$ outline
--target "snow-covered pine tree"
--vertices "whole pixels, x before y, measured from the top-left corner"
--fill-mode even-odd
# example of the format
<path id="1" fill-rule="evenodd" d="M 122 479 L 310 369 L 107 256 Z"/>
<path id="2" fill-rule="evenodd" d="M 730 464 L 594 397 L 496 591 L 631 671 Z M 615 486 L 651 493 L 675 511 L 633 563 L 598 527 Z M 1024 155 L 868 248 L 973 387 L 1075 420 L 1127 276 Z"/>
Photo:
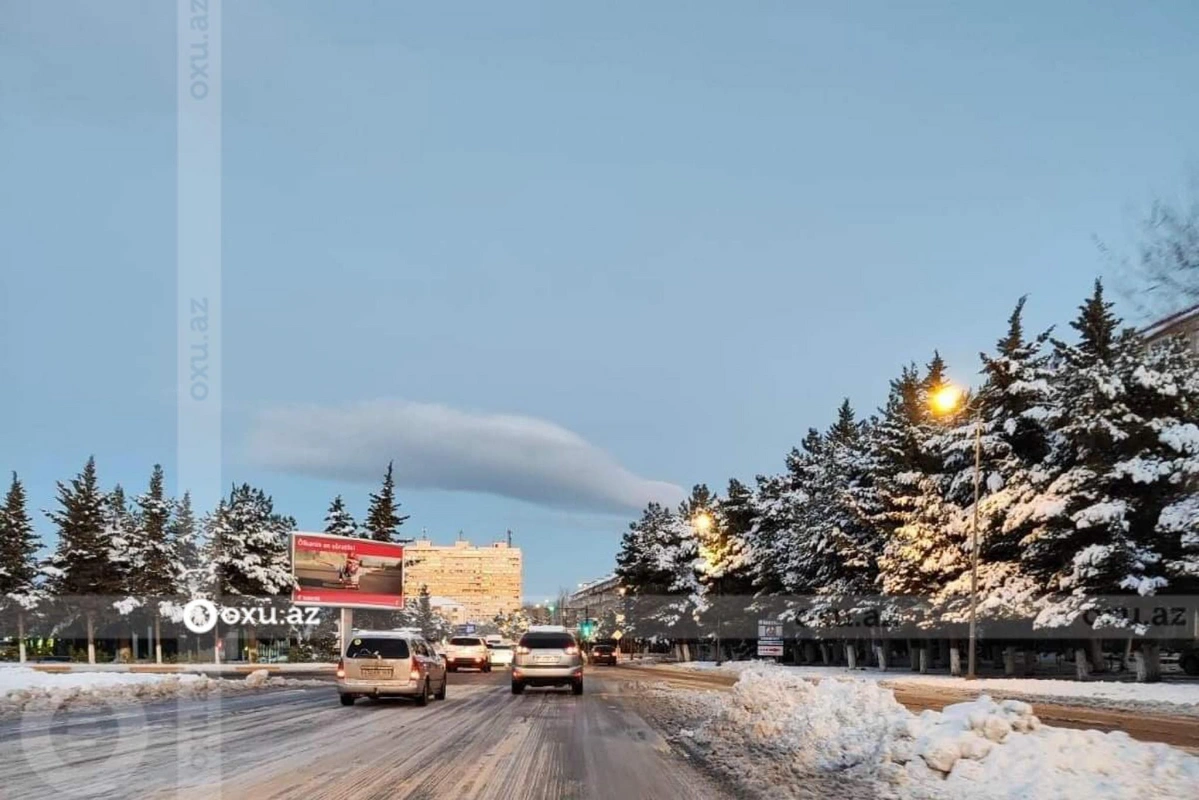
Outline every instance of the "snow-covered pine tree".
<path id="1" fill-rule="evenodd" d="M 136 498 L 137 509 L 134 517 L 136 570 L 130 575 L 129 582 L 135 594 L 149 604 L 153 613 L 155 663 L 162 663 L 161 620 L 163 616 L 172 617 L 176 603 L 172 599 L 177 589 L 177 572 L 176 553 L 170 535 L 172 504 L 165 494 L 165 481 L 162 466 L 156 464 L 153 468 L 147 491 Z"/>
<path id="2" fill-rule="evenodd" d="M 362 533 L 363 537 L 385 542 L 394 542 L 399 538 L 398 530 L 407 519 L 408 515 L 399 515 L 398 510 L 400 504 L 396 498 L 393 471 L 393 462 L 389 462 L 379 493 L 370 494 L 370 503 Z"/>
<path id="3" fill-rule="evenodd" d="M 1057 474 L 1038 500 L 1037 525 L 1024 539 L 1024 568 L 1041 582 L 1048 596 L 1036 623 L 1041 627 L 1071 626 L 1085 611 L 1094 611 L 1096 628 L 1120 627 L 1121 621 L 1103 612 L 1111 605 L 1103 598 L 1128 592 L 1153 593 L 1165 583 L 1160 574 L 1160 554 L 1144 549 L 1131 528 L 1140 511 L 1119 466 L 1141 455 L 1141 446 L 1134 434 L 1137 426 L 1126 380 L 1138 343 L 1135 336 L 1120 331 L 1120 322 L 1104 298 L 1102 283 L 1096 280 L 1094 291 L 1071 326 L 1080 334 L 1077 345 L 1054 340 L 1055 356 L 1060 363 L 1056 391 L 1061 400 L 1061 423 L 1054 435 L 1061 437 L 1052 457 Z"/>
<path id="4" fill-rule="evenodd" d="M 145 600 L 137 591 L 136 578 L 143 567 L 143 549 L 140 542 L 140 534 L 132 511 L 122 486 L 118 483 L 106 497 L 104 535 L 107 542 L 111 573 L 117 587 L 111 607 L 122 620 L 131 634 L 129 638 L 118 637 L 117 659 L 126 663 L 135 659 L 132 647 L 133 633 L 137 628 L 135 619 Z"/>
<path id="5" fill-rule="evenodd" d="M 674 524 L 673 515 L 660 504 L 651 502 L 647 505 L 640 519 L 631 523 L 622 538 L 621 548 L 617 556 L 616 574 L 622 586 L 626 586 L 631 630 L 643 638 L 661 634 L 661 629 L 655 622 L 659 609 L 666 603 L 665 598 L 670 594 L 674 576 L 667 565 L 660 562 L 658 552 L 670 526 Z"/>
<path id="6" fill-rule="evenodd" d="M 945 583 L 959 576 L 966 564 L 952 524 L 958 510 L 944 500 L 947 480 L 940 436 L 951 423 L 934 417 L 928 399 L 945 384 L 944 363 L 936 353 L 922 378 L 913 364 L 893 382 L 886 407 L 882 411 L 873 442 L 880 512 L 878 521 L 885 541 L 879 559 L 879 582 L 884 593 L 890 596 L 886 618 L 893 622 L 932 623 L 931 611 L 924 602 Z"/>
<path id="7" fill-rule="evenodd" d="M 1163 593 L 1191 596 L 1199 594 L 1199 424 L 1199 360 L 1184 340 L 1173 338 L 1150 346 L 1143 353 L 1143 361 L 1129 377 L 1130 404 L 1141 412 L 1144 423 L 1138 434 L 1147 452 L 1143 463 L 1122 465 L 1129 475 L 1155 476 L 1146 487 L 1145 513 L 1140 516 L 1135 534 L 1144 548 L 1156 550 L 1161 556 L 1160 573 L 1170 582 L 1159 590 Z M 1147 529 L 1150 520 L 1155 520 L 1152 531 Z"/>
<path id="8" fill-rule="evenodd" d="M 955 524 L 964 558 L 969 559 L 973 508 L 975 427 L 980 418 L 982 425 L 980 444 L 982 472 L 979 514 L 979 614 L 982 619 L 1029 620 L 1035 613 L 1041 590 L 1036 580 L 1024 574 L 1021 567 L 1021 545 L 1039 496 L 1053 476 L 1045 464 L 1051 446 L 1050 431 L 1059 415 L 1053 391 L 1054 373 L 1046 348 L 1051 330 L 1026 340 L 1023 328 L 1023 312 L 1027 298 L 1021 296 L 1009 318 L 1007 333 L 997 342 L 995 354 L 980 353 L 985 381 L 975 402 L 979 405 L 957 419 L 941 437 L 948 479 L 947 499 L 962 511 Z M 972 581 L 968 570 L 946 584 L 933 599 L 941 620 L 961 623 L 968 619 Z"/>
<path id="9" fill-rule="evenodd" d="M 26 662 L 25 626 L 28 615 L 35 610 L 43 599 L 43 593 L 39 583 L 40 572 L 37 556 L 41 543 L 33 528 L 32 521 L 28 513 L 24 488 L 15 472 L 0 511 L 0 612 L 15 617 L 17 625 L 18 655 L 20 663 Z"/>
<path id="10" fill-rule="evenodd" d="M 332 501 L 325 518 L 325 533 L 332 535 L 351 537 L 356 536 L 358 532 L 358 527 L 352 515 L 345 506 L 343 497 L 339 494 Z"/>
<path id="11" fill-rule="evenodd" d="M 204 549 L 201 545 L 201 533 L 192 506 L 190 493 L 185 491 L 183 495 L 174 506 L 169 531 L 169 540 L 173 554 L 174 582 L 185 602 L 190 598 L 199 596 L 205 584 L 204 580 L 205 570 L 202 560 Z"/>
<path id="12" fill-rule="evenodd" d="M 420 628 L 422 634 L 428 641 L 436 641 L 434 626 L 434 613 L 431 603 L 431 597 L 427 585 L 423 583 L 420 588 L 417 600 L 416 617 L 416 626 Z"/>
<path id="13" fill-rule="evenodd" d="M 874 521 L 878 511 L 873 482 L 873 464 L 869 437 L 871 424 L 857 420 L 849 400 L 845 398 L 838 410 L 837 420 L 823 436 L 818 458 L 811 473 L 809 492 L 811 499 L 808 517 L 810 581 L 814 589 L 811 622 L 829 618 L 828 611 L 833 609 L 859 617 L 875 609 L 872 600 L 878 575 L 878 561 L 882 548 Z"/>
<path id="14" fill-rule="evenodd" d="M 719 499 L 715 516 L 720 533 L 719 549 L 723 554 L 724 571 L 721 588 L 731 612 L 735 614 L 748 614 L 751 610 L 754 589 L 749 537 L 757 512 L 754 494 L 750 488 L 736 479 L 730 479 L 725 496 Z"/>
<path id="15" fill-rule="evenodd" d="M 111 609 L 111 597 L 121 590 L 121 575 L 114 571 L 110 555 L 111 547 L 106 534 L 106 509 L 105 494 L 99 488 L 94 457 L 90 457 L 82 471 L 68 483 L 57 482 L 58 509 L 46 512 L 49 519 L 56 525 L 58 541 L 55 552 L 43 570 L 48 577 L 47 587 L 54 597 L 56 606 L 64 613 L 80 612 L 85 620 L 89 663 L 96 664 L 95 641 L 95 624 L 106 608 Z"/>
<path id="16" fill-rule="evenodd" d="M 747 558 L 750 564 L 751 578 L 755 594 L 754 609 L 765 609 L 771 606 L 776 598 L 784 593 L 784 572 L 783 565 L 787 556 L 785 531 L 790 531 L 787 510 L 793 506 L 791 487 L 792 482 L 788 475 L 757 475 L 753 501 L 754 515 L 747 537 L 748 549 Z"/>
<path id="17" fill-rule="evenodd" d="M 275 513 L 272 498 L 259 489 L 243 484 L 232 488 L 229 498 L 222 500 L 217 509 L 206 517 L 204 523 L 215 589 L 221 596 L 234 598 L 242 606 L 267 605 L 274 599 L 288 595 L 294 587 L 290 561 L 290 534 L 295 528 L 295 519 Z M 257 660 L 256 631 L 250 630 L 250 660 Z"/>

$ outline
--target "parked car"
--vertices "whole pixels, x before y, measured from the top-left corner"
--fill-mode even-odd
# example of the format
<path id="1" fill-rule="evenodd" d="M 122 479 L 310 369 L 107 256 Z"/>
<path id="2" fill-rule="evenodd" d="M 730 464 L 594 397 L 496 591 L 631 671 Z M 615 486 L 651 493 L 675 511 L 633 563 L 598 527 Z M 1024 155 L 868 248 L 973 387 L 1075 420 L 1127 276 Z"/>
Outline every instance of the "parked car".
<path id="1" fill-rule="evenodd" d="M 445 665 L 432 648 L 420 635 L 401 631 L 363 631 L 354 631 L 336 671 L 336 682 L 341 705 L 352 706 L 358 697 L 410 697 L 419 705 L 426 705 L 430 697 L 444 701 L 447 693 L 447 678 Z"/>
<path id="2" fill-rule="evenodd" d="M 605 664 L 615 666 L 617 663 L 617 652 L 615 647 L 611 645 L 596 645 L 591 648 L 590 655 L 590 660 L 594 665 Z"/>
<path id="3" fill-rule="evenodd" d="M 478 669 L 484 672 L 490 672 L 491 667 L 488 647 L 483 639 L 477 636 L 455 636 L 450 639 L 446 652 L 448 669 L 452 672 L 461 669 Z"/>
<path id="4" fill-rule="evenodd" d="M 584 689 L 583 674 L 583 658 L 579 644 L 573 635 L 565 628 L 552 629 L 542 626 L 537 629 L 531 629 L 522 636 L 516 649 L 511 674 L 511 694 L 521 694 L 527 686 L 569 686 L 575 695 L 581 695 Z"/>
<path id="5" fill-rule="evenodd" d="M 514 645 L 507 643 L 498 643 L 489 645 L 489 662 L 491 666 L 509 667 L 513 663 L 514 655 Z"/>

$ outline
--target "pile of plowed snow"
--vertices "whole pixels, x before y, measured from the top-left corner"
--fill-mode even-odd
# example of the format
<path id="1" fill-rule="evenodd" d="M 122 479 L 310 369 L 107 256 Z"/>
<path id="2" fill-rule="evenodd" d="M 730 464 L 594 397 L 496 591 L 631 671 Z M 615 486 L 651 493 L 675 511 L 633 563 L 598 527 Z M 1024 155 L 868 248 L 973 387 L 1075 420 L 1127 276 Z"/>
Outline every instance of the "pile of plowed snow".
<path id="1" fill-rule="evenodd" d="M 765 755 L 799 781 L 805 775 L 836 773 L 878 781 L 879 796 L 911 798 L 1170 798 L 1193 797 L 1199 784 L 1199 759 L 1166 745 L 1138 742 L 1123 734 L 1043 727 L 1028 704 L 1013 700 L 997 702 L 988 697 L 916 715 L 899 705 L 891 691 L 872 682 L 827 678 L 816 684 L 774 666 L 746 669 L 731 692 L 705 698 L 712 710 L 705 723 L 686 735 L 702 747 L 710 748 L 721 763 L 732 766 L 737 751 L 745 754 L 747 768 Z"/>
<path id="2" fill-rule="evenodd" d="M 21 667 L 0 668 L 0 715 L 9 715 L 32 711 L 48 711 L 64 708 L 89 707 L 134 703 L 171 698 L 202 698 L 216 692 L 241 693 L 269 688 L 316 686 L 329 686 L 327 682 L 271 677 L 267 670 L 256 670 L 242 679 L 214 679 L 202 675 L 182 674 L 149 674 L 106 672 L 47 673 Z"/>

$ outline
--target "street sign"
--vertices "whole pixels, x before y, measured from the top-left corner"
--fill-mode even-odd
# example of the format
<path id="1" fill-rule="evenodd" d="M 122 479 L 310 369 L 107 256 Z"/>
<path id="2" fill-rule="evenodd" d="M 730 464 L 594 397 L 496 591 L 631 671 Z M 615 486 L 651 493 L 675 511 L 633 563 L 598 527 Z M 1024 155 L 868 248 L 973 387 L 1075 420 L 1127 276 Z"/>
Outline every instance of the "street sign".
<path id="1" fill-rule="evenodd" d="M 783 657 L 783 624 L 776 620 L 758 620 L 758 631 L 757 654 L 760 657 Z"/>
<path id="2" fill-rule="evenodd" d="M 623 636 L 622 630 L 617 630 L 612 634 L 612 638 L 618 642 Z"/>

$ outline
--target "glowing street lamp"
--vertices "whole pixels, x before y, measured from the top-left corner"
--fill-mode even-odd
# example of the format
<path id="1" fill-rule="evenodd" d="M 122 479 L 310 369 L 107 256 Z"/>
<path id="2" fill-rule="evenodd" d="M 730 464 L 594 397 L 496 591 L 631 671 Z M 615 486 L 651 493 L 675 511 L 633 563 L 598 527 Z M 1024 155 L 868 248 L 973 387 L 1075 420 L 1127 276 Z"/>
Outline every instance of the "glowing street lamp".
<path id="1" fill-rule="evenodd" d="M 982 425 L 981 406 L 975 407 L 974 431 L 975 437 L 974 494 L 973 515 L 971 533 L 971 593 L 970 606 L 967 679 L 976 679 L 976 625 L 978 594 L 978 576 L 979 554 L 978 534 L 981 469 L 981 439 Z M 961 410 L 970 411 L 970 403 L 966 392 L 961 388 L 952 384 L 946 384 L 931 394 L 930 403 L 934 412 L 941 415 L 949 415 Z"/>

